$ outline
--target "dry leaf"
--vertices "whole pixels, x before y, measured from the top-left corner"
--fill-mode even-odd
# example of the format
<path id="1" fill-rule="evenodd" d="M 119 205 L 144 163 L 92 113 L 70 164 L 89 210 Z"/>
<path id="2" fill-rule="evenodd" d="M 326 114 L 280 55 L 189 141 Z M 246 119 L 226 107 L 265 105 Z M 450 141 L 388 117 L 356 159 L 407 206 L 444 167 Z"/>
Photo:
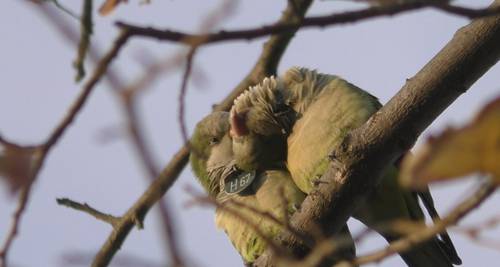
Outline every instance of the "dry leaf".
<path id="1" fill-rule="evenodd" d="M 0 177 L 4 177 L 10 187 L 11 192 L 14 193 L 20 188 L 30 182 L 30 174 L 32 163 L 34 149 L 29 149 L 10 147 L 6 147 L 0 155 Z"/>
<path id="2" fill-rule="evenodd" d="M 107 15 L 113 11 L 119 4 L 123 2 L 127 4 L 128 0 L 106 0 L 101 6 L 99 9 L 99 13 L 104 16 Z"/>
<path id="3" fill-rule="evenodd" d="M 415 156 L 407 156 L 403 161 L 401 173 L 402 184 L 413 187 L 421 187 L 433 181 L 447 180 L 468 175 L 474 173 L 478 173 L 491 174 L 500 183 L 500 96 L 496 100 L 485 106 L 482 110 L 470 124 L 458 129 L 449 129 L 437 137 L 429 139 L 427 143 L 416 152 Z"/>

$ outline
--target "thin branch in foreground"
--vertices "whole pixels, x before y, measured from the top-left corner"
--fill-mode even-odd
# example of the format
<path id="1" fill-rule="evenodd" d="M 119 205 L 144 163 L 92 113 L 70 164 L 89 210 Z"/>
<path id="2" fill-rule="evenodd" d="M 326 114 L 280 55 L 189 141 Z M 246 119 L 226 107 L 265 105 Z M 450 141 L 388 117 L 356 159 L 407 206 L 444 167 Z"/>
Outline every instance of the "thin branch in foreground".
<path id="1" fill-rule="evenodd" d="M 494 239 L 481 237 L 478 235 L 473 235 L 469 234 L 471 233 L 458 231 L 458 233 L 462 234 L 476 244 L 483 247 L 495 250 L 499 252 L 500 252 L 500 240 L 496 240 Z"/>
<path id="2" fill-rule="evenodd" d="M 379 251 L 363 256 L 357 258 L 351 263 L 354 265 L 360 265 L 372 262 L 378 262 L 392 255 L 406 251 L 417 245 L 430 239 L 440 233 L 444 232 L 448 226 L 456 224 L 460 220 L 466 215 L 476 208 L 482 203 L 496 190 L 497 186 L 492 183 L 486 183 L 479 188 L 474 194 L 458 205 L 446 216 L 440 220 L 437 220 L 431 227 L 425 227 L 421 230 L 410 234 L 406 237 L 393 242 L 385 248 Z"/>
<path id="3" fill-rule="evenodd" d="M 245 209 L 262 216 L 274 223 L 279 225 L 283 225 L 282 222 L 272 215 L 240 202 L 232 199 L 229 199 L 222 203 L 217 201 L 211 197 L 194 192 L 190 187 L 185 190 L 191 195 L 193 199 L 185 205 L 188 207 L 195 204 L 202 206 L 203 205 L 208 205 L 216 208 L 220 211 L 225 212 L 233 216 L 238 219 L 252 229 L 268 246 L 273 252 L 276 256 L 282 257 L 285 255 L 285 251 L 281 247 L 281 246 L 274 241 L 269 235 L 264 233 L 257 223 L 253 222 L 246 216 L 242 214 L 238 207 Z M 229 207 L 234 204 L 236 207 Z"/>
<path id="4" fill-rule="evenodd" d="M 238 30 L 223 30 L 213 33 L 194 34 L 172 30 L 162 30 L 149 27 L 139 27 L 123 22 L 117 22 L 116 25 L 123 29 L 127 29 L 132 36 L 137 36 L 148 37 L 164 41 L 170 41 L 180 43 L 191 46 L 195 46 L 233 40 L 249 40 L 273 34 L 279 34 L 296 28 L 321 27 L 358 22 L 364 20 L 384 16 L 392 16 L 408 12 L 426 8 L 434 8 L 448 13 L 473 19 L 500 14 L 500 7 L 476 9 L 445 4 L 437 4 L 432 1 L 427 2 L 423 1 L 414 2 L 408 1 L 400 4 L 373 7 L 355 11 L 350 11 L 322 16 L 314 16 L 305 18 L 300 22 L 300 26 L 297 22 L 287 23 L 278 22 L 257 28 Z"/>
<path id="5" fill-rule="evenodd" d="M 115 227 L 120 219 L 120 217 L 118 217 L 98 211 L 86 203 L 82 204 L 67 198 L 57 198 L 56 200 L 59 205 L 65 206 L 88 214 L 94 217 L 99 220 L 106 222 Z"/>
<path id="6" fill-rule="evenodd" d="M 475 223 L 474 226 L 456 226 L 450 229 L 453 231 L 466 236 L 468 238 L 475 243 L 481 246 L 486 247 L 491 249 L 500 250 L 500 240 L 497 240 L 489 238 L 485 238 L 481 236 L 481 233 L 498 227 L 500 223 L 500 217 L 498 215 L 494 217 L 479 223 Z"/>
<path id="7" fill-rule="evenodd" d="M 238 218 L 249 225 L 267 244 L 274 244 L 277 248 L 271 248 L 275 257 L 277 257 L 277 266 L 317 266 L 324 258 L 329 257 L 343 248 L 351 245 L 350 241 L 344 239 L 340 237 L 330 238 L 322 238 L 313 241 L 307 236 L 293 229 L 286 220 L 287 216 L 282 220 L 267 212 L 233 199 L 229 199 L 221 203 L 208 196 L 195 193 L 193 189 L 189 187 L 185 189 L 194 198 L 184 206 L 189 207 L 193 205 L 208 205 L 213 206 Z M 305 243 L 314 248 L 315 252 L 310 254 L 303 259 L 297 259 L 283 251 L 278 245 L 275 240 L 263 235 L 258 225 L 254 224 L 238 211 L 247 210 L 265 219 L 293 235 Z"/>
<path id="8" fill-rule="evenodd" d="M 452 228 L 452 230 L 460 232 L 465 233 L 472 236 L 476 236 L 480 234 L 480 232 L 487 230 L 490 230 L 499 226 L 500 224 L 500 215 L 499 217 L 498 215 L 494 217 L 479 223 L 475 223 L 475 225 L 473 226 L 459 226 Z"/>
<path id="9" fill-rule="evenodd" d="M 218 204 L 223 205 L 233 205 L 239 208 L 248 210 L 249 211 L 260 216 L 261 217 L 265 218 L 277 226 L 283 227 L 283 229 L 289 232 L 297 238 L 310 245 L 314 243 L 308 237 L 297 231 L 290 226 L 286 220 L 285 216 L 283 220 L 281 220 L 269 212 L 267 212 L 233 199 L 228 199 L 222 204 L 218 202 L 207 196 L 195 195 L 193 191 L 189 189 L 188 192 L 191 193 L 195 201 L 186 205 L 194 203 L 201 204 L 206 203 L 214 205 Z"/>

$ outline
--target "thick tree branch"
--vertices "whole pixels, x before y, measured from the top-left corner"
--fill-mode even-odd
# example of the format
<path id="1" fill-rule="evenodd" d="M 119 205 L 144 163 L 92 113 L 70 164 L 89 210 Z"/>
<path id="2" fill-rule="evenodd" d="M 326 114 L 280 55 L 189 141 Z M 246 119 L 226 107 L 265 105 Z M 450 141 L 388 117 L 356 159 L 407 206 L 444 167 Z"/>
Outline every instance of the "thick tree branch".
<path id="1" fill-rule="evenodd" d="M 149 210 L 160 199 L 176 180 L 188 161 L 189 152 L 189 148 L 186 144 L 177 152 L 155 181 L 154 181 L 136 202 L 126 213 L 107 239 L 94 259 L 92 266 L 107 266 L 116 252 L 121 246 L 131 230 L 133 226 L 142 221 Z M 264 46 L 262 53 L 251 71 L 221 103 L 215 107 L 215 110 L 228 110 L 232 104 L 234 98 L 240 94 L 250 86 L 257 83 L 265 77 L 276 73 L 277 65 L 289 42 L 299 27 L 294 27 L 293 29 L 276 36 L 271 36 Z M 279 21 L 282 23 L 295 23 L 299 25 L 312 0 L 294 0 L 289 2 L 294 3 L 293 7 L 289 4 Z"/>
<path id="2" fill-rule="evenodd" d="M 321 179 L 326 183 L 321 183 L 316 190 L 305 199 L 300 210 L 292 216 L 291 225 L 304 232 L 309 232 L 319 225 L 327 235 L 338 232 L 359 205 L 377 184 L 384 169 L 412 146 L 420 134 L 437 116 L 499 60 L 500 56 L 500 16 L 475 20 L 469 25 L 459 30 L 448 44 L 419 72 L 405 84 L 403 88 L 377 113 L 365 124 L 351 133 L 339 150 L 332 155 L 333 164 Z M 285 233 L 279 237 L 298 255 L 309 250 L 292 236 Z M 257 266 L 272 266 L 272 256 L 267 252 L 258 260 Z M 495 0 L 494 6 L 500 6 L 500 0 Z"/>

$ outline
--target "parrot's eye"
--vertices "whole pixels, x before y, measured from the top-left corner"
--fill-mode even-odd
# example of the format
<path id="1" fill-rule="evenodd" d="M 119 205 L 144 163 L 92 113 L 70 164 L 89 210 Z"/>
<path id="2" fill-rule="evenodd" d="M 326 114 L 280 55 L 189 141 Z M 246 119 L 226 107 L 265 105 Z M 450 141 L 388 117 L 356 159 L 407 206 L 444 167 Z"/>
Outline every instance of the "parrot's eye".
<path id="1" fill-rule="evenodd" d="M 218 143 L 219 141 L 216 137 L 212 137 L 209 142 L 210 145 L 214 145 Z"/>

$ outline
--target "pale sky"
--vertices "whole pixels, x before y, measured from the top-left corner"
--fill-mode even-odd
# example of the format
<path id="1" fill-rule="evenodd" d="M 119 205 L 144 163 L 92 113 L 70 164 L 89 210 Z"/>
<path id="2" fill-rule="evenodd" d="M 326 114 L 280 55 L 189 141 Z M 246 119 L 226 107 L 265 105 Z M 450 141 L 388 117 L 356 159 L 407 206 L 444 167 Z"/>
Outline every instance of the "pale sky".
<path id="1" fill-rule="evenodd" d="M 101 82 L 91 96 L 87 104 L 50 155 L 35 185 L 17 238 L 10 253 L 10 263 L 24 267 L 64 266 L 63 256 L 73 254 L 94 255 L 110 232 L 109 226 L 85 214 L 59 206 L 54 202 L 57 197 L 66 197 L 89 204 L 102 211 L 117 215 L 126 211 L 144 191 L 148 184 L 138 159 L 127 139 L 122 136 L 104 143 L 99 138 L 106 130 L 123 128 L 125 122 L 120 105 L 105 82 Z M 294 65 L 304 66 L 340 76 L 375 95 L 384 103 L 449 41 L 458 28 L 469 22 L 465 19 L 435 11 L 427 10 L 402 15 L 365 21 L 353 24 L 300 31 L 290 45 L 279 67 L 279 73 Z M 77 50 L 62 38 L 36 11 L 33 6 L 22 1 L 6 0 L 0 2 L 0 35 L 2 39 L 0 46 L 0 134 L 19 144 L 35 144 L 43 141 L 66 112 L 82 86 L 73 82 L 74 72 L 71 65 Z M 252 41 L 236 41 L 211 45 L 199 50 L 193 65 L 205 78 L 189 84 L 187 99 L 187 126 L 191 134 L 196 122 L 211 111 L 211 106 L 221 100 L 250 70 L 265 38 Z M 223 233 L 215 228 L 213 210 L 205 208 L 185 208 L 184 204 L 191 198 L 183 189 L 188 185 L 201 190 L 188 166 L 164 199 L 173 207 L 176 229 L 180 239 L 182 252 L 194 266 L 241 266 L 241 260 Z M 191 31 L 198 29 L 201 18 L 220 1 L 156 1 L 147 5 L 139 5 L 139 1 L 132 1 L 119 7 L 112 15 L 105 17 L 96 16 L 93 39 L 103 50 L 118 33 L 113 23 L 118 20 L 144 25 Z M 182 144 L 177 117 L 177 97 L 181 81 L 180 72 L 176 71 L 158 81 L 140 101 L 140 113 L 146 135 L 158 166 L 165 165 Z M 445 111 L 423 135 L 436 134 L 449 126 L 459 126 L 469 120 L 487 101 L 500 94 L 500 66 L 496 65 Z M 168 253 L 162 238 L 157 215 L 155 209 L 146 217 L 144 230 L 133 229 L 117 256 L 133 256 L 158 264 L 167 262 Z M 184 50 L 179 45 L 133 38 L 113 66 L 131 81 L 141 75 L 142 65 L 138 59 L 145 50 L 159 61 Z M 275 21 L 280 15 L 286 1 L 260 1 L 240 1 L 232 15 L 223 22 L 222 28 L 230 29 L 254 27 Z M 479 246 L 456 231 L 451 230 L 452 237 L 465 266 L 489 266 L 500 257 L 500 243 L 496 249 Z M 433 186 L 433 193 L 438 210 L 443 214 L 471 192 L 472 181 Z M 4 241 L 16 203 L 16 198 L 12 198 L 5 183 L 0 182 L 0 242 Z M 469 215 L 461 224 L 473 225 L 497 214 L 500 196 L 494 195 L 478 210 Z M 316 2 L 307 14 L 324 14 L 362 6 L 334 0 Z M 358 255 L 379 248 L 385 243 L 374 236 L 359 246 Z M 469 0 L 455 2 L 479 7 L 488 5 L 488 0 Z M 382 262 L 382 266 L 402 266 L 398 256 Z M 500 240 L 499 230 L 484 232 L 486 238 Z M 76 11 L 81 6 L 77 1 L 59 1 Z M 350 219 L 351 230 L 355 233 L 361 230 L 360 224 Z M 78 23 L 68 18 L 75 28 Z"/>

